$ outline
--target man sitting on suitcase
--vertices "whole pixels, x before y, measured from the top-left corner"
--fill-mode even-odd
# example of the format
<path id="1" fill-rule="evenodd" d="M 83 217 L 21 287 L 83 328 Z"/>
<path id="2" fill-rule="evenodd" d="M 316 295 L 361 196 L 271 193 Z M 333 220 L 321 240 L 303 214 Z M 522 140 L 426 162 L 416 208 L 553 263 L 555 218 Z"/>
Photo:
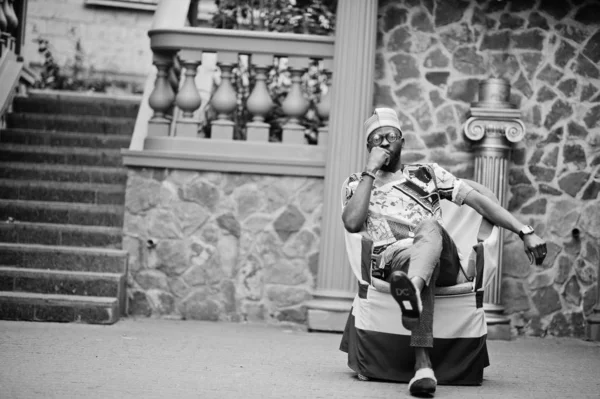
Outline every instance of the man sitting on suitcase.
<path id="1" fill-rule="evenodd" d="M 415 395 L 434 394 L 437 382 L 433 372 L 428 350 L 433 347 L 433 324 L 434 292 L 435 286 L 450 286 L 455 284 L 461 267 L 457 247 L 443 226 L 440 204 L 441 199 L 450 200 L 458 205 L 467 204 L 492 223 L 518 234 L 524 242 L 526 252 L 540 265 L 546 255 L 546 244 L 530 227 L 521 223 L 506 210 L 436 164 L 404 165 L 401 159 L 404 140 L 397 115 L 394 110 L 387 108 L 377 108 L 365 124 L 368 158 L 364 171 L 351 175 L 347 182 L 346 195 L 342 216 L 345 229 L 353 234 L 364 229 L 374 241 L 374 250 L 379 262 L 378 268 L 385 274 L 380 276 L 390 282 L 390 292 L 401 308 L 403 326 L 411 332 L 411 346 L 415 348 L 415 375 L 409 384 L 409 392 Z"/>

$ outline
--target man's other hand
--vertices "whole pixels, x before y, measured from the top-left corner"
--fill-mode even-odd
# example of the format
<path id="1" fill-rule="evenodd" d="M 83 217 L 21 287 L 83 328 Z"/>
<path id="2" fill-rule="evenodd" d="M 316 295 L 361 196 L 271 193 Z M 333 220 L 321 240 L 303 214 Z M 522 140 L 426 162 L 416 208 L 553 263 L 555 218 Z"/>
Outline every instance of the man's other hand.
<path id="1" fill-rule="evenodd" d="M 530 259 L 532 264 L 534 258 L 536 265 L 541 265 L 544 260 L 546 256 L 547 252 L 546 244 L 544 240 L 535 234 L 524 235 L 523 240 L 525 248 L 525 251 Z"/>

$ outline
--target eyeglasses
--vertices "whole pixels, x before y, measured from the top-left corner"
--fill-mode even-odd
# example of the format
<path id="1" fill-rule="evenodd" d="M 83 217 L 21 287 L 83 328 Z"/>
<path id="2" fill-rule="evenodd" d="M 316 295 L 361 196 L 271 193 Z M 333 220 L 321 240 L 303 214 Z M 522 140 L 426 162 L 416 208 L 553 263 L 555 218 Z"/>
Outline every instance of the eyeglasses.
<path id="1" fill-rule="evenodd" d="M 384 137 L 390 143 L 392 143 L 400 139 L 403 136 L 399 133 L 394 131 L 383 135 L 378 133 L 372 134 L 367 140 L 370 145 L 374 146 L 378 146 L 382 144 Z"/>

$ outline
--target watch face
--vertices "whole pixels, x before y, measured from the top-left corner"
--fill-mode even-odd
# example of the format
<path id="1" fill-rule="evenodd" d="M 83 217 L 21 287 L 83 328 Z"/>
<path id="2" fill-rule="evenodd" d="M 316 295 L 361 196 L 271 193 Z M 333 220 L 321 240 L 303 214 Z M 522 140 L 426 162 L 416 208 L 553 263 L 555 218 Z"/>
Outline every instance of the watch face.
<path id="1" fill-rule="evenodd" d="M 527 225 L 523 227 L 521 231 L 523 235 L 531 234 L 534 231 L 532 227 L 528 225 Z"/>

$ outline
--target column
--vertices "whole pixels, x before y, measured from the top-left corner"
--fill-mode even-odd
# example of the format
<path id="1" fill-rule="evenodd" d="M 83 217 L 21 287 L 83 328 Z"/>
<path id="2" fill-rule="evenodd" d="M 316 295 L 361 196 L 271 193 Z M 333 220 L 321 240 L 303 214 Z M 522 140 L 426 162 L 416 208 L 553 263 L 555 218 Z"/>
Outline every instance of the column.
<path id="1" fill-rule="evenodd" d="M 373 90 L 377 19 L 377 0 L 346 0 L 338 2 L 336 21 L 336 34 L 331 91 L 331 106 L 329 122 L 329 140 L 327 162 L 324 184 L 324 198 L 318 276 L 314 299 L 308 303 L 308 327 L 313 330 L 342 331 L 351 306 L 351 301 L 357 289 L 357 281 L 351 271 L 346 255 L 341 218 L 340 192 L 343 181 L 351 174 L 362 169 L 366 160 L 366 148 L 362 128 L 364 121 L 372 111 L 373 103 Z"/>
<path id="2" fill-rule="evenodd" d="M 316 106 L 317 115 L 322 119 L 322 126 L 318 128 L 318 146 L 328 147 L 329 143 L 329 119 L 331 108 L 331 88 L 332 66 L 332 59 L 327 59 L 323 61 L 323 71 L 327 78 L 327 92 L 321 95 L 321 98 L 319 102 Z"/>
<path id="3" fill-rule="evenodd" d="M 153 62 L 157 69 L 156 81 L 154 89 L 149 98 L 149 105 L 154 111 L 153 117 L 148 121 L 148 137 L 163 136 L 168 136 L 171 123 L 171 119 L 167 115 L 168 111 L 175 100 L 175 94 L 168 79 L 168 75 L 173 63 L 173 54 L 169 53 L 154 52 L 153 57 Z"/>
<path id="4" fill-rule="evenodd" d="M 305 73 L 309 60 L 303 57 L 288 57 L 288 66 L 291 76 L 291 85 L 286 97 L 282 102 L 281 107 L 284 114 L 288 117 L 288 121 L 282 126 L 282 143 L 287 144 L 298 144 L 302 145 L 306 143 L 305 136 L 305 127 L 300 124 L 300 120 L 306 113 L 310 106 L 309 102 L 305 97 L 301 87 L 301 76 Z"/>
<path id="5" fill-rule="evenodd" d="M 525 132 L 525 127 L 520 119 L 520 111 L 508 102 L 510 97 L 510 85 L 506 80 L 491 78 L 480 82 L 479 88 L 479 101 L 473 105 L 470 111 L 470 118 L 465 122 L 464 133 L 471 140 L 476 141 L 475 176 L 474 181 L 482 184 L 492 190 L 502 206 L 506 208 L 506 187 L 508 168 L 512 144 L 523 139 Z M 504 309 L 501 305 L 501 289 L 503 237 L 502 232 L 499 240 L 498 267 L 492 280 L 485 290 L 484 297 L 484 307 L 488 329 L 488 338 L 510 340 L 510 320 L 504 314 Z"/>
<path id="6" fill-rule="evenodd" d="M 273 107 L 274 104 L 269 93 L 266 82 L 268 70 L 273 64 L 273 55 L 256 54 L 251 56 L 251 63 L 254 67 L 256 72 L 255 84 L 250 95 L 247 100 L 246 107 L 253 116 L 253 120 L 246 125 L 247 130 L 246 135 L 247 141 L 251 141 L 268 142 L 270 125 L 264 122 L 266 117 Z"/>
<path id="7" fill-rule="evenodd" d="M 201 105 L 201 98 L 195 83 L 198 65 L 201 65 L 202 55 L 202 51 L 182 50 L 179 54 L 179 58 L 181 59 L 181 63 L 185 69 L 185 77 L 181 86 L 178 91 L 175 100 L 177 107 L 182 110 L 182 116 L 176 121 L 175 136 L 180 137 L 188 137 L 197 138 L 200 121 L 194 118 L 194 113 Z"/>
<path id="8" fill-rule="evenodd" d="M 588 340 L 593 341 L 600 342 L 600 288 L 597 288 L 596 306 L 593 309 L 593 313 L 587 318 L 586 323 L 586 336 Z M 600 275 L 600 262 L 598 265 L 597 275 Z"/>
<path id="9" fill-rule="evenodd" d="M 237 95 L 234 87 L 231 81 L 232 75 L 232 71 L 238 60 L 238 54 L 234 52 L 219 52 L 217 56 L 218 58 L 218 64 L 221 70 L 221 81 L 218 87 L 214 93 L 211 100 L 211 104 L 217 113 L 217 118 L 211 122 L 211 138 L 222 140 L 233 140 L 235 124 L 232 119 L 231 115 L 234 111 L 237 105 Z"/>

